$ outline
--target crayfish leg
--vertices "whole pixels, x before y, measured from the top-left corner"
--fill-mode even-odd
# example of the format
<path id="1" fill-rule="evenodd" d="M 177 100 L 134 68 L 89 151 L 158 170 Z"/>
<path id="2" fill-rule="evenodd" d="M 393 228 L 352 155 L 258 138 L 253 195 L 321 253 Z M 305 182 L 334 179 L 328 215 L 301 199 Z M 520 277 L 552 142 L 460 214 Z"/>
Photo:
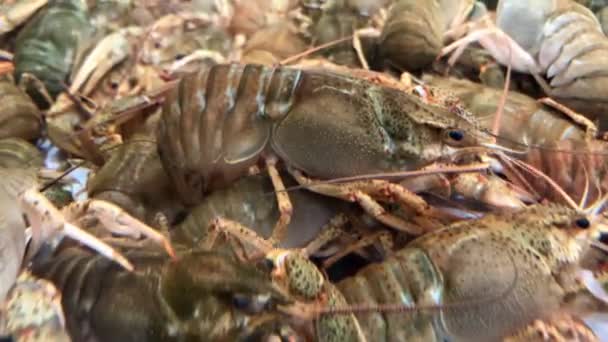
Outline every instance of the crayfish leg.
<path id="1" fill-rule="evenodd" d="M 382 231 L 372 234 L 364 236 L 359 240 L 354 243 L 347 246 L 336 253 L 327 259 L 323 261 L 322 268 L 326 270 L 329 268 L 339 260 L 345 256 L 351 253 L 364 248 L 373 244 L 380 242 L 384 251 L 392 251 L 394 243 L 392 236 L 389 232 L 385 231 Z"/>
<path id="2" fill-rule="evenodd" d="M 376 38 L 380 37 L 380 33 L 378 29 L 372 28 L 362 28 L 354 31 L 352 41 L 353 47 L 356 52 L 358 58 L 363 68 L 363 69 L 370 70 L 369 63 L 368 63 L 363 50 L 363 46 L 361 40 L 362 37 L 367 37 Z"/>
<path id="3" fill-rule="evenodd" d="M 276 157 L 266 157 L 265 159 L 267 170 L 273 185 L 275 191 L 279 213 L 279 218 L 273 230 L 270 240 L 275 244 L 283 240 L 286 234 L 289 223 L 290 223 L 293 211 L 293 206 L 280 175 L 276 167 L 277 160 Z"/>
<path id="4" fill-rule="evenodd" d="M 539 102 L 555 109 L 559 111 L 565 115 L 577 124 L 581 126 L 585 129 L 585 138 L 589 140 L 593 139 L 597 136 L 598 132 L 598 128 L 593 122 L 586 117 L 581 114 L 576 112 L 568 107 L 556 101 L 549 97 L 545 97 L 538 100 Z"/>
<path id="5" fill-rule="evenodd" d="M 334 217 L 326 224 L 321 229 L 319 234 L 304 247 L 302 251 L 304 255 L 309 256 L 315 253 L 332 240 L 333 240 L 344 234 L 344 226 L 348 223 L 348 219 L 345 214 L 340 213 Z"/>
<path id="6" fill-rule="evenodd" d="M 213 220 L 208 231 L 208 236 L 201 241 L 203 249 L 211 249 L 216 239 L 218 234 L 227 234 L 236 238 L 240 241 L 248 244 L 254 247 L 258 251 L 265 254 L 272 250 L 274 247 L 272 243 L 261 237 L 253 230 L 236 221 L 231 220 L 219 217 L 218 217 Z"/>
<path id="7" fill-rule="evenodd" d="M 537 320 L 515 334 L 505 338 L 504 342 L 535 341 L 576 341 L 583 342 L 600 341 L 594 333 L 585 323 L 567 314 L 562 313 L 550 318 L 547 320 Z"/>
<path id="8" fill-rule="evenodd" d="M 427 230 L 431 230 L 439 226 L 431 219 L 422 218 L 422 216 L 431 215 L 428 205 L 424 199 L 401 186 L 384 180 L 377 179 L 365 181 L 350 182 L 337 185 L 325 183 L 323 184 L 317 184 L 311 179 L 303 175 L 300 171 L 290 168 L 289 171 L 297 182 L 311 191 L 328 196 L 337 198 L 351 202 L 357 202 L 366 212 L 379 221 L 388 226 L 401 231 L 417 236 L 422 234 Z M 404 205 L 411 208 L 419 215 L 418 222 L 423 223 L 424 227 L 409 223 L 397 216 L 388 213 L 370 194 L 386 197 L 393 201 Z"/>

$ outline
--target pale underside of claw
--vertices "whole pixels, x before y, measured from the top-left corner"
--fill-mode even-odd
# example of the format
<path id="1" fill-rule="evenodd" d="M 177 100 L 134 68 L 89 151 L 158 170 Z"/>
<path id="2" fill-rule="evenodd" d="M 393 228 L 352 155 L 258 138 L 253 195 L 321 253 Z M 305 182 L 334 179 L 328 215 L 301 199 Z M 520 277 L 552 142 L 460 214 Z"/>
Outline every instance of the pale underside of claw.
<path id="1" fill-rule="evenodd" d="M 128 58 L 132 51 L 131 46 L 135 37 L 139 36 L 143 33 L 143 29 L 139 27 L 127 27 L 111 34 L 102 39 L 86 57 L 73 78 L 69 88 L 70 94 L 78 94 L 82 96 L 89 96 L 97 86 L 102 78 L 114 67 Z M 48 113 L 61 113 L 71 106 L 73 102 L 67 94 L 61 94 L 53 106 Z"/>
<path id="2" fill-rule="evenodd" d="M 166 71 L 169 75 L 173 74 L 179 71 L 191 63 L 199 61 L 210 60 L 218 64 L 225 63 L 226 61 L 225 57 L 220 53 L 216 51 L 206 50 L 196 50 L 187 56 L 181 59 L 174 62 L 170 65 Z"/>
<path id="3" fill-rule="evenodd" d="M 73 203 L 65 208 L 62 212 L 53 206 L 48 199 L 34 188 L 24 191 L 20 198 L 21 207 L 31 224 L 32 240 L 33 244 L 30 248 L 34 254 L 43 242 L 48 241 L 58 234 L 62 236 L 67 236 L 80 242 L 121 265 L 126 269 L 132 271 L 134 266 L 119 252 L 105 242 L 70 222 L 89 215 L 98 219 L 106 229 L 113 233 L 121 235 L 128 235 L 135 238 L 146 237 L 158 244 L 174 259 L 175 253 L 168 239 L 152 228 L 132 217 L 118 207 L 110 203 L 97 200 L 91 200 Z"/>
<path id="4" fill-rule="evenodd" d="M 127 27 L 111 34 L 100 41 L 92 52 L 86 58 L 72 82 L 70 89 L 71 93 L 79 92 L 83 95 L 89 95 L 97 85 L 101 79 L 115 66 L 129 57 L 131 50 L 131 45 L 134 37 L 138 37 L 143 33 L 143 29 L 139 27 Z"/>

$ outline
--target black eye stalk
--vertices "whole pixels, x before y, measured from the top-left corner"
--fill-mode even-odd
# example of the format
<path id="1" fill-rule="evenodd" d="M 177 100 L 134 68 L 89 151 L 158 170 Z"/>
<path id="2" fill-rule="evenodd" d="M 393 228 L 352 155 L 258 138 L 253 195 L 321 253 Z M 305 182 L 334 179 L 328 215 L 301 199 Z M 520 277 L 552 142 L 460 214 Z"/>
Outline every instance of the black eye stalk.
<path id="1" fill-rule="evenodd" d="M 240 310 L 244 310 L 248 309 L 251 305 L 251 299 L 241 295 L 235 295 L 232 299 L 233 305 L 234 307 Z"/>
<path id="2" fill-rule="evenodd" d="M 274 261 L 271 259 L 266 258 L 263 260 L 263 264 L 266 269 L 270 270 L 274 270 L 275 266 Z"/>
<path id="3" fill-rule="evenodd" d="M 608 246 L 608 233 L 602 232 L 600 235 L 599 241 L 603 243 L 603 244 L 607 244 Z"/>
<path id="4" fill-rule="evenodd" d="M 590 221 L 586 218 L 580 218 L 576 220 L 575 219 L 575 223 L 578 228 L 584 229 L 588 229 L 591 225 Z"/>
<path id="5" fill-rule="evenodd" d="M 452 140 L 456 141 L 460 141 L 464 139 L 464 134 L 462 131 L 458 130 L 451 130 L 453 131 L 449 131 L 448 135 Z"/>
<path id="6" fill-rule="evenodd" d="M 236 309 L 244 311 L 251 313 L 259 313 L 265 310 L 269 307 L 271 301 L 269 296 L 265 295 L 256 295 L 238 294 L 238 293 L 233 295 L 232 300 L 232 304 Z"/>

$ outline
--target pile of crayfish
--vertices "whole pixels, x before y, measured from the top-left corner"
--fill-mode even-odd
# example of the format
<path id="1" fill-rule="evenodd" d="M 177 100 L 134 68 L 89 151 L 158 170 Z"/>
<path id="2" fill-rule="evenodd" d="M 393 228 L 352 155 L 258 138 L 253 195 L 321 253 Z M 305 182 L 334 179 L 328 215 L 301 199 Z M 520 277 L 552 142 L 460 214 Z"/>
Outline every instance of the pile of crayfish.
<path id="1" fill-rule="evenodd" d="M 0 337 L 20 341 L 596 341 L 608 339 L 608 39 L 608 2 L 600 0 L 195 0 L 0 0 Z"/>

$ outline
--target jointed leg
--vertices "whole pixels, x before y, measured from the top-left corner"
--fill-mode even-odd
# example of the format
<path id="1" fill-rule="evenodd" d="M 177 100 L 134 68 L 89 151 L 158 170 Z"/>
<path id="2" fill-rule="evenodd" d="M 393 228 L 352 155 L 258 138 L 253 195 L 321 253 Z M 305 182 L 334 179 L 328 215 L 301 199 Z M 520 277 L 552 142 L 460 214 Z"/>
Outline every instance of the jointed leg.
<path id="1" fill-rule="evenodd" d="M 385 250 L 392 251 L 393 241 L 392 237 L 389 232 L 385 231 L 381 231 L 376 233 L 364 236 L 360 239 L 354 243 L 341 250 L 327 259 L 323 261 L 322 265 L 323 269 L 327 269 L 337 262 L 339 260 L 345 256 L 351 253 L 362 249 L 375 243 L 380 242 Z"/>
<path id="2" fill-rule="evenodd" d="M 595 138 L 597 136 L 598 130 L 595 124 L 590 120 L 583 115 L 576 112 L 570 108 L 564 105 L 559 103 L 551 98 L 546 97 L 538 100 L 539 102 L 551 107 L 561 112 L 577 124 L 585 128 L 586 138 L 590 140 Z"/>
<path id="3" fill-rule="evenodd" d="M 582 321 L 571 316 L 571 314 L 561 313 L 544 320 L 537 320 L 515 334 L 508 337 L 504 340 L 509 342 L 530 341 L 550 341 L 554 342 L 569 341 L 597 341 L 599 340 L 593 331 Z"/>
<path id="4" fill-rule="evenodd" d="M 276 167 L 277 158 L 273 156 L 265 158 L 267 169 L 275 191 L 279 213 L 279 218 L 273 230 L 270 240 L 275 244 L 281 241 L 285 235 L 293 213 L 293 207 L 282 180 Z"/>
<path id="5" fill-rule="evenodd" d="M 380 33 L 377 29 L 371 28 L 365 28 L 363 29 L 359 29 L 354 31 L 353 36 L 353 46 L 357 54 L 359 60 L 363 68 L 364 69 L 369 70 L 370 68 L 365 56 L 362 45 L 361 40 L 362 37 L 379 37 Z"/>
<path id="6" fill-rule="evenodd" d="M 325 245 L 339 236 L 344 233 L 344 227 L 348 222 L 348 218 L 343 214 L 338 214 L 329 221 L 321 230 L 319 234 L 304 247 L 302 251 L 304 255 L 309 256 L 315 253 L 321 249 Z"/>
<path id="7" fill-rule="evenodd" d="M 274 248 L 273 244 L 265 239 L 259 236 L 256 232 L 236 221 L 235 221 L 219 217 L 214 219 L 210 227 L 208 237 L 203 243 L 203 247 L 208 249 L 212 248 L 214 242 L 219 234 L 228 234 L 235 237 L 240 241 L 248 244 L 252 246 L 257 250 L 265 254 Z"/>
<path id="8" fill-rule="evenodd" d="M 394 202 L 406 205 L 414 210 L 414 212 L 422 216 L 432 216 L 432 211 L 424 199 L 397 184 L 394 184 L 384 180 L 372 180 L 346 183 L 338 185 L 332 184 L 316 184 L 310 179 L 297 170 L 290 169 L 290 172 L 299 184 L 304 185 L 310 190 L 318 193 L 352 202 L 358 202 L 368 213 L 381 222 L 389 226 L 413 235 L 421 235 L 426 231 L 423 228 L 409 223 L 398 217 L 387 212 L 372 196 L 383 198 L 390 202 Z M 425 225 L 428 224 L 427 229 L 432 229 L 437 226 L 433 223 L 429 223 L 424 220 L 420 219 Z"/>

